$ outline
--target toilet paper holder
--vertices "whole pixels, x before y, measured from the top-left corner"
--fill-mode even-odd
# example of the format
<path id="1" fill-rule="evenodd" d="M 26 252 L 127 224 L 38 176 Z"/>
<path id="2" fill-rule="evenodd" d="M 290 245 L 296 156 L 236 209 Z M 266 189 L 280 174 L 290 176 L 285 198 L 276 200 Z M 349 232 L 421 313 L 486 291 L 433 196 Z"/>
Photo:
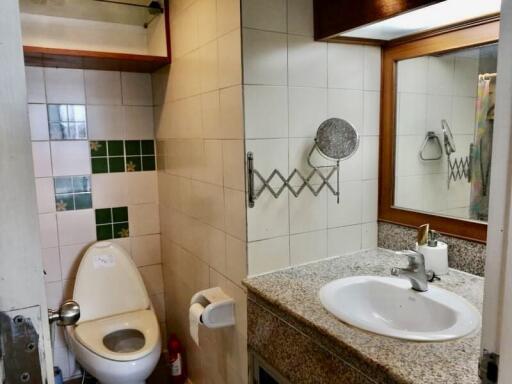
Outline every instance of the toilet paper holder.
<path id="1" fill-rule="evenodd" d="M 219 287 L 212 288 L 200 291 L 193 295 L 191 301 L 191 305 L 197 303 L 204 307 L 200 320 L 200 323 L 209 328 L 218 328 L 231 326 L 235 324 L 234 306 L 235 302 L 233 298 L 225 294 L 223 290 Z"/>

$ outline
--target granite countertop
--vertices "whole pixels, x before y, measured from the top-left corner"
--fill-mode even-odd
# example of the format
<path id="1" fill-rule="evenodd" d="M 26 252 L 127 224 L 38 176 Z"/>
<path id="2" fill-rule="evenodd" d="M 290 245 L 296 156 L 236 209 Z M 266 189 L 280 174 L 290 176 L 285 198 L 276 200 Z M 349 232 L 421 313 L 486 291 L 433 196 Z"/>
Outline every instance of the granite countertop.
<path id="1" fill-rule="evenodd" d="M 375 334 L 354 327 L 342 322 L 324 309 L 318 297 L 318 292 L 321 286 L 330 281 L 349 276 L 364 275 L 389 276 L 391 267 L 407 265 L 407 259 L 383 248 L 355 253 L 246 279 L 244 283 L 251 294 L 290 316 L 302 324 L 314 330 L 318 337 L 325 337 L 341 350 L 349 350 L 367 363 L 386 371 L 393 380 L 399 383 L 449 383 L 466 384 L 480 383 L 478 376 L 478 363 L 480 344 L 480 331 L 457 340 L 442 342 L 417 342 L 401 340 Z M 484 278 L 451 269 L 449 274 L 433 284 L 437 286 L 454 292 L 467 299 L 481 312 L 482 308 Z"/>

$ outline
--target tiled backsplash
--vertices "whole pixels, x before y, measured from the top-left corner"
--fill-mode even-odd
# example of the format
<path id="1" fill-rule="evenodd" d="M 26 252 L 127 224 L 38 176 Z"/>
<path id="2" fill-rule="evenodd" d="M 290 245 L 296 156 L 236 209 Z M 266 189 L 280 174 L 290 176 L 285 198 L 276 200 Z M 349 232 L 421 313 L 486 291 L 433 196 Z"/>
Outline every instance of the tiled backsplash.
<path id="1" fill-rule="evenodd" d="M 248 256 L 249 274 L 256 274 L 376 246 L 377 242 L 377 197 L 380 83 L 380 47 L 315 42 L 313 36 L 313 0 L 273 1 L 243 0 L 243 33 L 244 94 L 246 150 L 254 152 L 254 167 L 266 177 L 276 168 L 284 175 L 289 174 L 296 168 L 306 175 L 312 170 L 307 163 L 307 156 L 313 144 L 317 129 L 321 122 L 331 116 L 349 120 L 362 136 L 357 154 L 341 164 L 340 187 L 340 204 L 336 204 L 336 198 L 325 187 L 316 198 L 306 188 L 298 198 L 284 192 L 277 200 L 266 191 L 257 199 L 254 208 L 248 208 Z"/>
<path id="2" fill-rule="evenodd" d="M 130 253 L 143 278 L 161 323 L 165 321 L 158 207 L 158 193 L 155 158 L 151 78 L 148 74 L 31 67 L 27 67 L 28 106 L 34 162 L 35 177 L 48 305 L 56 309 L 64 299 L 71 297 L 77 269 L 82 255 L 89 245 L 98 240 L 114 239 Z M 62 333 L 59 327 L 55 345 L 55 362 L 63 371 L 65 378 L 75 375 L 77 370 L 73 357 L 67 350 Z M 103 161 L 100 168 L 94 160 Z M 97 157 L 93 147 L 100 150 Z"/>

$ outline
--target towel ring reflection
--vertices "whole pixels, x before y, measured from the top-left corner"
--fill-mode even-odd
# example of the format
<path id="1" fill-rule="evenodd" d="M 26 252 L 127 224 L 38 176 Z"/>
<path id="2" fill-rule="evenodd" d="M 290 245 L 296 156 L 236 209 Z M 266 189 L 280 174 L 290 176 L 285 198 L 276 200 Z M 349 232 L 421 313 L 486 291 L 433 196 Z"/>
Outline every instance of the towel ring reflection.
<path id="1" fill-rule="evenodd" d="M 443 152 L 441 143 L 439 138 L 435 132 L 433 131 L 428 131 L 419 152 L 419 156 L 421 160 L 426 161 L 433 161 L 441 159 Z M 424 152 L 427 146 L 431 141 L 433 141 L 438 149 L 438 156 L 434 157 L 426 157 L 424 156 Z"/>

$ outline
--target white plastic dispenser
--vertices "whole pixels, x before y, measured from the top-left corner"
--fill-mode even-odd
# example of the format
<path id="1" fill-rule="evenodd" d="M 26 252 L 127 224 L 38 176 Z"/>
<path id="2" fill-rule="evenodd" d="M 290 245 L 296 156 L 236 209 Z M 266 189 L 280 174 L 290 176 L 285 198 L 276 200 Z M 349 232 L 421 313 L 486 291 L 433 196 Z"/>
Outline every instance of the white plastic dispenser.
<path id="1" fill-rule="evenodd" d="M 199 325 L 201 324 L 209 328 L 219 328 L 233 326 L 235 323 L 234 306 L 235 302 L 233 298 L 225 294 L 223 290 L 218 287 L 208 289 L 197 292 L 192 298 L 189 311 L 190 333 L 193 340 L 199 346 Z"/>
<path id="2" fill-rule="evenodd" d="M 418 251 L 424 255 L 425 261 L 425 268 L 428 272 L 430 270 L 439 276 L 448 274 L 449 268 L 448 263 L 448 259 L 447 244 L 438 240 L 439 233 L 431 230 L 428 234 L 428 240 L 426 244 L 420 245 L 418 247 Z"/>

